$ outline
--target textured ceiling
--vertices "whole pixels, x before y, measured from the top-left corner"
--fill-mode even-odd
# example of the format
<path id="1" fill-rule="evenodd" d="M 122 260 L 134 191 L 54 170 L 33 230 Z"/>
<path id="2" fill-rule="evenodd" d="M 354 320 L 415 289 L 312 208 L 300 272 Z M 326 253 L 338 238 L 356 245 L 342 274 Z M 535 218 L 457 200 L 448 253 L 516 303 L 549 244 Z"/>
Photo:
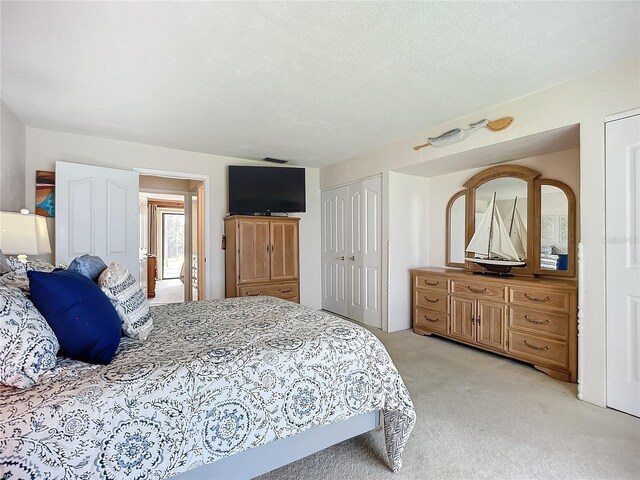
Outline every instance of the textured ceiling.
<path id="1" fill-rule="evenodd" d="M 172 3 L 138 2 L 1 2 L 1 87 L 3 100 L 28 126 L 108 137 L 202 152 L 250 158 L 277 157 L 299 165 L 322 166 L 362 153 L 428 128 L 639 55 L 640 2 L 422 2 L 414 3 L 232 2 Z"/>

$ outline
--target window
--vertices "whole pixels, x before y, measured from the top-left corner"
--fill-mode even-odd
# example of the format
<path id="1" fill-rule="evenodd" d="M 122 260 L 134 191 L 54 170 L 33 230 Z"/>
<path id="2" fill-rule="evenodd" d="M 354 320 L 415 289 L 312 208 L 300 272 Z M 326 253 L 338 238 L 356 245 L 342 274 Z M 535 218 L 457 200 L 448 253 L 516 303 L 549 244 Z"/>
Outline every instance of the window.
<path id="1" fill-rule="evenodd" d="M 172 279 L 179 278 L 184 261 L 184 214 L 172 213 L 162 213 L 163 231 L 162 235 L 163 243 L 163 255 L 162 259 L 163 263 L 162 275 L 163 279 Z"/>

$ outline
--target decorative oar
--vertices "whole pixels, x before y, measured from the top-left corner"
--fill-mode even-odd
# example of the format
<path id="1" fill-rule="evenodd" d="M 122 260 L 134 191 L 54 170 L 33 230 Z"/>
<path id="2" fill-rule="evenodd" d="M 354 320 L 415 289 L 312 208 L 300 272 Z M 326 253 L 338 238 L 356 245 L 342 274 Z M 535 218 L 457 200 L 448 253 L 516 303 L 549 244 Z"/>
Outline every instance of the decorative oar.
<path id="1" fill-rule="evenodd" d="M 429 138 L 427 143 L 412 147 L 416 151 L 428 146 L 441 147 L 462 141 L 481 128 L 485 127 L 494 132 L 503 130 L 510 126 L 513 121 L 513 117 L 504 117 L 493 121 L 489 121 L 484 119 L 474 123 L 470 124 L 468 129 L 463 129 L 459 128 L 446 132 L 439 136 L 434 138 Z"/>

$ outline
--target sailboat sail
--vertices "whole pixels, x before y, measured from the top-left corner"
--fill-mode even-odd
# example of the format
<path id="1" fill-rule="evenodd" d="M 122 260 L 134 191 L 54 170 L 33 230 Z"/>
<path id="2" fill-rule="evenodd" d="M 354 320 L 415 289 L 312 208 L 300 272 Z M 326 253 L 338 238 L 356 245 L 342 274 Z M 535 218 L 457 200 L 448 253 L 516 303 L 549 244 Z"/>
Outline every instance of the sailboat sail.
<path id="1" fill-rule="evenodd" d="M 517 251 L 510 239 L 501 216 L 497 208 L 495 208 L 495 195 L 494 195 L 473 236 L 466 250 L 474 252 L 476 256 L 492 258 L 496 257 L 501 259 L 518 261 L 520 258 Z"/>
<path id="2" fill-rule="evenodd" d="M 511 233 L 510 238 L 513 245 L 517 252 L 520 259 L 526 259 L 527 241 L 527 233 L 526 228 L 522 219 L 516 207 L 513 213 L 513 224 Z"/>

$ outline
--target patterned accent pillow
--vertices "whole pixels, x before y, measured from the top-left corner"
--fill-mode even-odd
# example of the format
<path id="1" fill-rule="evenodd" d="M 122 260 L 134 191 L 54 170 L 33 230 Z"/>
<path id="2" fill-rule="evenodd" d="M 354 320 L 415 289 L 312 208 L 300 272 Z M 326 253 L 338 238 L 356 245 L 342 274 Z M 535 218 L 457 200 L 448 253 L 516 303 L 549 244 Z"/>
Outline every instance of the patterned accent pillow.
<path id="1" fill-rule="evenodd" d="M 153 320 L 150 311 L 148 301 L 138 283 L 125 267 L 113 261 L 100 275 L 98 282 L 99 286 L 112 302 L 122 322 L 122 328 L 125 335 L 142 341 L 146 340 L 153 327 Z"/>
<path id="2" fill-rule="evenodd" d="M 8 263 L 6 258 L 1 249 L 0 250 L 0 275 L 2 275 L 11 271 L 11 269 Z"/>
<path id="3" fill-rule="evenodd" d="M 49 263 L 39 259 L 28 261 L 26 264 L 21 262 L 15 256 L 6 258 L 10 271 L 0 277 L 0 283 L 9 286 L 18 288 L 27 294 L 30 294 L 30 289 L 29 280 L 27 276 L 27 271 L 34 271 L 49 272 L 53 271 L 56 267 Z M 57 267 L 60 268 L 63 264 L 62 264 Z"/>
<path id="4" fill-rule="evenodd" d="M 14 256 L 5 257 L 10 270 L 18 275 L 22 275 L 26 276 L 27 269 L 26 264 L 18 260 L 18 258 Z"/>
<path id="5" fill-rule="evenodd" d="M 0 383 L 20 388 L 28 388 L 35 384 L 46 371 L 55 367 L 59 343 L 54 333 L 46 321 L 30 300 L 18 288 L 0 284 Z"/>

